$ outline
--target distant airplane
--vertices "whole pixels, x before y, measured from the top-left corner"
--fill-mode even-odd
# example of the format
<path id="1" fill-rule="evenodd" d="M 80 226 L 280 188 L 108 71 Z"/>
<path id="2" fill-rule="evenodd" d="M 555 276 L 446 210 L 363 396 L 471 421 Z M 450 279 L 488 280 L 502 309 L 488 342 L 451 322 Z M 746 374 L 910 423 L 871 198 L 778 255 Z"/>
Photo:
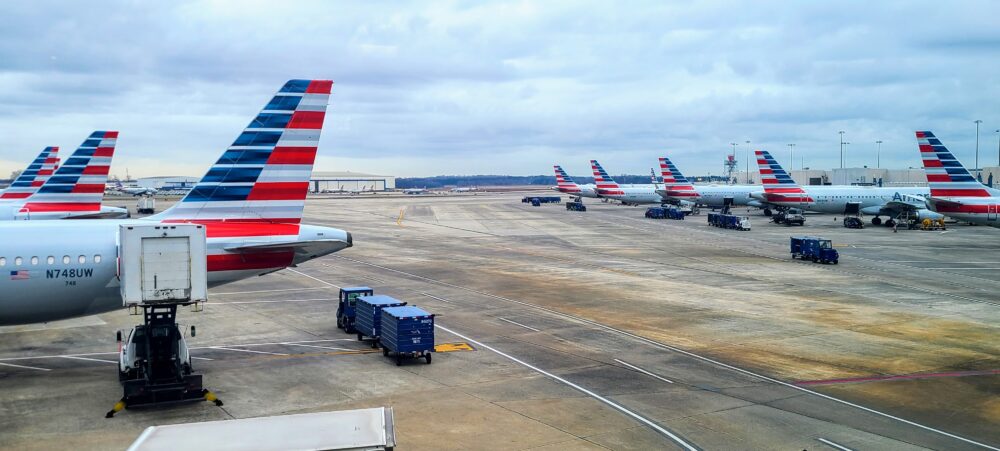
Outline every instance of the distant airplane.
<path id="1" fill-rule="evenodd" d="M 563 170 L 560 165 L 553 165 L 557 184 L 553 189 L 560 192 L 581 197 L 596 198 L 600 197 L 597 193 L 595 184 L 588 184 L 580 185 L 574 182 L 572 178 Z"/>
<path id="2" fill-rule="evenodd" d="M 731 206 L 747 206 L 763 208 L 765 205 L 751 196 L 752 194 L 764 190 L 760 185 L 693 185 L 679 170 L 668 157 L 660 157 L 660 164 L 663 183 L 663 189 L 656 191 L 663 197 L 665 201 L 674 202 L 690 201 L 711 207 L 724 207 L 727 203 Z"/>
<path id="3" fill-rule="evenodd" d="M 129 214 L 125 208 L 105 206 L 101 204 L 118 134 L 118 131 L 95 131 L 80 146 L 36 191 L 27 197 L 0 204 L 0 221 L 52 219 L 83 219 L 124 218 Z"/>
<path id="4" fill-rule="evenodd" d="M 977 181 L 931 131 L 917 131 L 916 135 L 926 177 L 928 181 L 930 192 L 927 202 L 932 210 L 963 221 L 1000 228 L 1000 190 L 988 187 Z"/>
<path id="5" fill-rule="evenodd" d="M 415 195 L 423 194 L 427 192 L 426 188 L 409 188 L 402 191 L 404 194 Z"/>
<path id="6" fill-rule="evenodd" d="M 117 245 L 119 226 L 128 224 L 191 223 L 204 225 L 207 235 L 207 266 L 209 287 L 272 272 L 350 247 L 353 240 L 348 232 L 328 227 L 300 224 L 332 82 L 320 80 L 291 80 L 286 83 L 208 171 L 198 184 L 178 203 L 160 214 L 140 219 L 123 220 L 11 222 L 0 224 L 0 267 L 11 276 L 0 278 L 0 325 L 20 324 L 51 321 L 101 313 L 123 308 L 118 278 Z M 73 157 L 62 167 L 72 167 Z"/>
<path id="7" fill-rule="evenodd" d="M 156 194 L 158 190 L 154 188 L 148 188 L 136 186 L 123 186 L 120 181 L 115 181 L 115 190 L 123 193 L 135 196 L 141 196 L 152 195 Z"/>
<path id="8" fill-rule="evenodd" d="M 450 190 L 452 192 L 471 192 L 478 191 L 478 187 L 457 187 Z"/>
<path id="9" fill-rule="evenodd" d="M 870 223 L 877 225 L 883 223 L 879 216 L 889 216 L 886 226 L 891 226 L 902 216 L 908 214 L 920 220 L 927 219 L 937 220 L 944 217 L 928 209 L 926 205 L 926 198 L 931 194 L 928 187 L 886 187 L 841 185 L 800 187 L 767 151 L 757 150 L 756 154 L 764 192 L 753 195 L 761 201 L 781 207 L 798 208 L 809 211 L 838 214 L 849 214 L 853 211 L 874 216 Z"/>
<path id="10" fill-rule="evenodd" d="M 655 184 L 618 185 L 596 160 L 590 160 L 594 176 L 597 194 L 603 197 L 615 199 L 627 204 L 659 204 L 663 203 L 663 198 L 656 191 L 661 188 Z"/>
<path id="11" fill-rule="evenodd" d="M 43 149 L 36 159 L 32 161 L 0 196 L 0 203 L 12 199 L 23 199 L 28 197 L 35 193 L 53 173 L 58 162 L 58 147 L 51 146 Z"/>

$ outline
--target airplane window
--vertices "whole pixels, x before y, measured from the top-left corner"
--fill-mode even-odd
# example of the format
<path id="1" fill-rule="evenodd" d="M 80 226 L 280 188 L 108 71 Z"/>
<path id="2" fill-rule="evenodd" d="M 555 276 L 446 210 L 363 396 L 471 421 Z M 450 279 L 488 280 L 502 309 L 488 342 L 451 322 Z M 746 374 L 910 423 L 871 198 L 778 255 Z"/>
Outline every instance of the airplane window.
<path id="1" fill-rule="evenodd" d="M 0 266 L 6 266 L 6 258 L 4 257 L 0 257 Z"/>
<path id="2" fill-rule="evenodd" d="M 80 255 L 78 258 L 78 262 L 81 264 L 82 264 L 86 263 L 86 258 L 84 255 Z"/>
<path id="3" fill-rule="evenodd" d="M 32 256 L 30 260 L 30 261 L 33 266 L 38 264 L 39 260 L 37 256 Z"/>
<path id="4" fill-rule="evenodd" d="M 63 264 L 69 264 L 71 260 L 70 256 L 66 255 L 64 255 L 64 256 L 62 259 Z"/>
<path id="5" fill-rule="evenodd" d="M 94 255 L 93 260 L 94 263 L 100 263 L 101 261 L 101 255 Z"/>
<path id="6" fill-rule="evenodd" d="M 47 259 L 47 264 L 50 265 L 54 264 L 55 262 L 55 257 L 53 256 L 48 256 Z"/>
<path id="7" fill-rule="evenodd" d="M 14 261 L 15 266 L 19 266 L 23 263 L 23 259 L 20 257 L 16 257 Z"/>

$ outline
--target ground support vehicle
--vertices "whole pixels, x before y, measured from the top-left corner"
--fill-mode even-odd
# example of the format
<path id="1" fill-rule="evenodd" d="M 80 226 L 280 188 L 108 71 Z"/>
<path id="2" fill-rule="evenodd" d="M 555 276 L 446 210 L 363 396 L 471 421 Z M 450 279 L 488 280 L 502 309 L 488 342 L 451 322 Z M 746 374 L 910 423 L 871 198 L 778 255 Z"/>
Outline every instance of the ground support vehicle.
<path id="1" fill-rule="evenodd" d="M 361 287 L 345 287 L 340 289 L 336 315 L 337 319 L 337 327 L 344 330 L 347 333 L 355 333 L 356 307 L 357 298 L 361 296 L 370 296 L 374 294 L 370 287 L 363 286 Z"/>
<path id="2" fill-rule="evenodd" d="M 383 347 L 383 355 L 388 356 L 393 353 L 397 366 L 402 365 L 402 359 L 406 357 L 415 358 L 423 357 L 429 365 L 432 360 L 431 354 L 434 350 L 434 315 L 414 306 L 401 306 L 399 307 L 386 307 L 381 310 L 381 337 L 380 341 Z"/>
<path id="3" fill-rule="evenodd" d="M 586 207 L 582 201 L 571 201 L 566 203 L 566 210 L 571 211 L 579 211 L 583 212 L 587 211 Z"/>
<path id="4" fill-rule="evenodd" d="M 819 237 L 801 236 L 790 238 L 790 251 L 793 259 L 798 258 L 805 260 L 812 260 L 813 262 L 838 264 L 839 260 L 839 253 L 833 248 L 831 240 L 825 239 Z"/>
<path id="5" fill-rule="evenodd" d="M 405 306 L 406 302 L 384 295 L 372 295 L 370 296 L 361 296 L 357 298 L 356 307 L 356 315 L 355 328 L 358 340 L 360 341 L 367 337 L 372 338 L 371 346 L 376 349 L 379 345 L 379 341 L 381 334 L 381 309 L 388 307 L 394 307 Z"/>

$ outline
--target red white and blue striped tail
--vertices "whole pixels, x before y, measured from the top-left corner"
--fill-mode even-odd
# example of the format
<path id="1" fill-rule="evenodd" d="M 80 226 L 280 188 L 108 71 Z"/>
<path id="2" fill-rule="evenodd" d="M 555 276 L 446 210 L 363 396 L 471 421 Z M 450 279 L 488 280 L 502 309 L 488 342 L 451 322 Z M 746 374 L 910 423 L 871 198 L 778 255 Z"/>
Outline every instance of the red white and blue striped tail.
<path id="1" fill-rule="evenodd" d="M 558 191 L 566 193 L 580 193 L 581 191 L 580 187 L 573 180 L 559 165 L 553 165 L 554 168 Z"/>
<path id="2" fill-rule="evenodd" d="M 58 147 L 51 146 L 45 148 L 38 156 L 11 184 L 0 196 L 1 200 L 22 199 L 27 198 L 36 192 L 53 173 L 58 161 Z"/>
<path id="3" fill-rule="evenodd" d="M 618 184 L 616 183 L 596 160 L 590 160 L 595 181 L 596 190 L 599 195 L 614 196 L 619 196 L 624 195 L 624 192 Z"/>
<path id="4" fill-rule="evenodd" d="M 779 202 L 810 203 L 814 201 L 802 187 L 798 185 L 769 152 L 760 150 L 755 151 L 765 197 L 770 201 Z"/>
<path id="5" fill-rule="evenodd" d="M 289 80 L 274 96 L 188 194 L 172 208 L 151 218 L 168 222 L 194 222 L 207 224 L 216 223 L 209 230 L 209 236 L 231 236 L 231 232 L 257 235 L 297 235 L 329 98 L 333 82 L 328 80 Z M 261 223 L 261 227 L 238 227 L 239 223 Z M 231 228 L 217 223 L 231 223 L 238 226 Z"/>
<path id="6" fill-rule="evenodd" d="M 66 159 L 38 189 L 35 193 L 26 198 L 20 212 L 39 213 L 65 212 L 70 213 L 99 213 L 119 131 L 94 131 L 70 157 Z"/>
<path id="7" fill-rule="evenodd" d="M 667 157 L 659 157 L 662 181 L 666 192 L 668 196 L 678 198 L 696 198 L 700 196 L 694 187 Z"/>
<path id="8" fill-rule="evenodd" d="M 925 173 L 930 190 L 931 197 L 990 197 L 1000 195 L 1000 190 L 991 189 L 975 179 L 972 175 L 941 142 L 931 131 L 915 131 Z"/>

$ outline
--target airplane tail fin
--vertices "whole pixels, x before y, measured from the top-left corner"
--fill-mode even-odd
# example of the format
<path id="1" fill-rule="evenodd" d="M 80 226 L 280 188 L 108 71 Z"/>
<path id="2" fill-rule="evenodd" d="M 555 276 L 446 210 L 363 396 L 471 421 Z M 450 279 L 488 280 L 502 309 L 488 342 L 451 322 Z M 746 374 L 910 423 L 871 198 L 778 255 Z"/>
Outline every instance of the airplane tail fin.
<path id="1" fill-rule="evenodd" d="M 558 165 L 553 165 L 557 183 L 558 190 L 564 192 L 579 192 L 580 190 L 578 184 Z"/>
<path id="2" fill-rule="evenodd" d="M 665 189 L 670 197 L 678 197 L 693 198 L 700 197 L 695 188 L 667 157 L 661 157 L 659 160 L 660 164 L 662 180 Z"/>
<path id="3" fill-rule="evenodd" d="M 167 222 L 247 222 L 296 225 L 300 223 L 328 102 L 333 82 L 328 80 L 289 80 L 275 95 L 185 197 L 171 208 L 151 218 Z"/>
<path id="4" fill-rule="evenodd" d="M 814 201 L 808 195 L 802 187 L 798 185 L 769 152 L 760 150 L 756 150 L 757 161 L 765 195 L 773 195 L 779 197 L 781 201 L 788 202 L 810 202 Z"/>
<path id="5" fill-rule="evenodd" d="M 925 173 L 932 197 L 989 197 L 997 195 L 1000 191 L 987 187 L 977 180 L 973 176 L 941 142 L 931 131 L 915 131 Z"/>
<path id="6" fill-rule="evenodd" d="M 590 160 L 595 180 L 596 192 L 601 195 L 623 195 L 624 193 L 621 188 L 610 176 L 596 160 Z"/>
<path id="7" fill-rule="evenodd" d="M 33 195 L 27 197 L 21 211 L 34 212 L 99 212 L 118 136 L 118 131 L 95 131 L 86 139 L 74 153 L 70 155 L 38 189 Z"/>
<path id="8" fill-rule="evenodd" d="M 0 196 L 0 199 L 23 199 L 29 197 L 36 192 L 53 173 L 58 161 L 58 147 L 51 146 L 45 148 L 38 156 L 11 184 Z"/>

